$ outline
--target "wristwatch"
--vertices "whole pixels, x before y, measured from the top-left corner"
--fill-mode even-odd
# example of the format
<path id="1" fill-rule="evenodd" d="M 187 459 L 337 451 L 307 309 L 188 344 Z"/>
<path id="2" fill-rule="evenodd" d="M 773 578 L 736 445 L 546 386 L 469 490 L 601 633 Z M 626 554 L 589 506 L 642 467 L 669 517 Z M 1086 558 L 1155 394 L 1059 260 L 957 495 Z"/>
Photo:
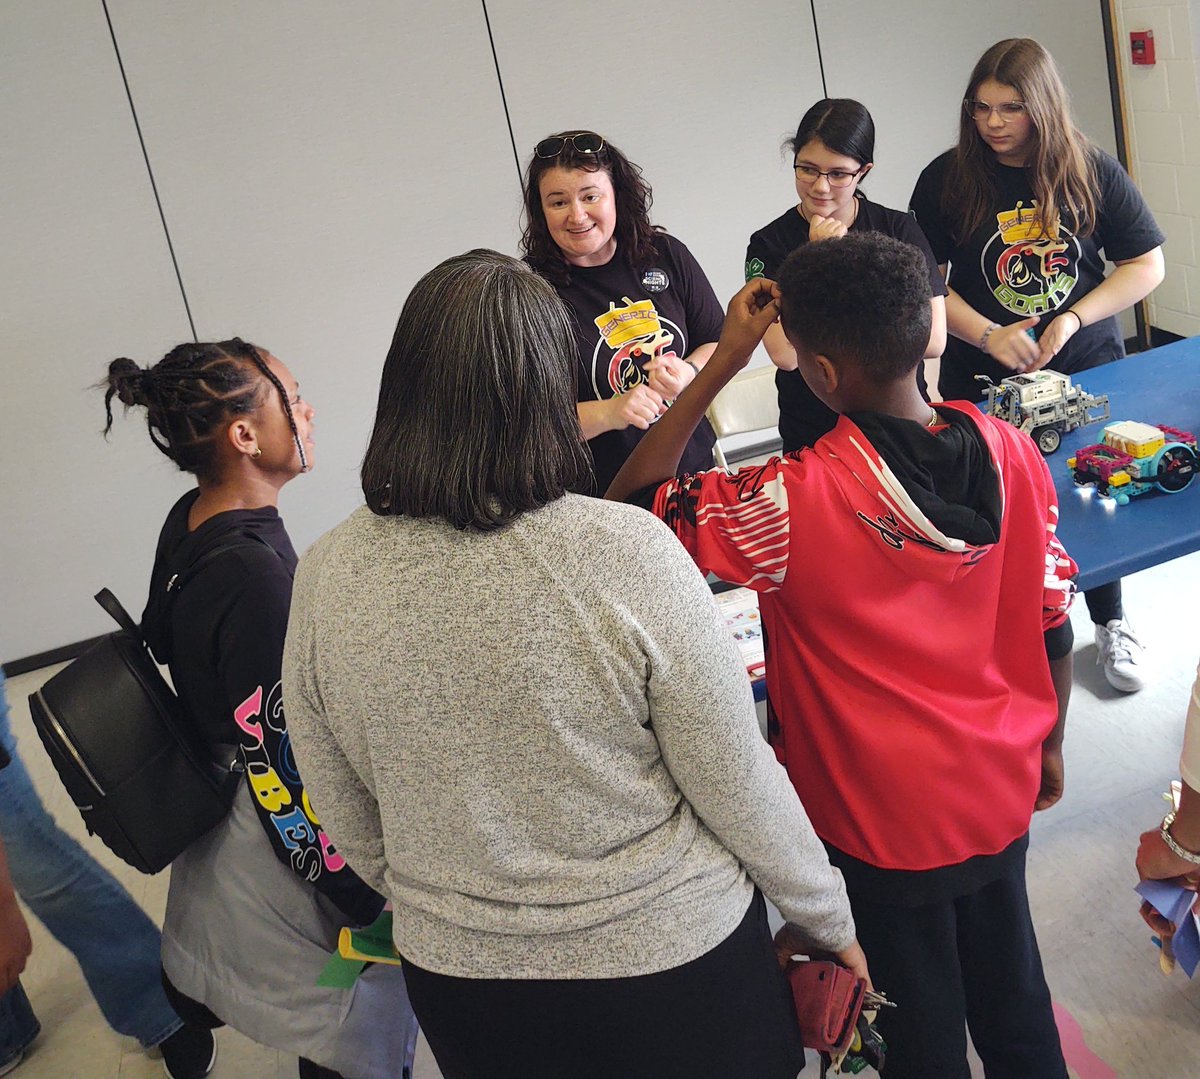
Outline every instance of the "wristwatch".
<path id="1" fill-rule="evenodd" d="M 1200 853 L 1187 850 L 1178 844 L 1170 834 L 1170 826 L 1175 822 L 1176 812 L 1171 810 L 1164 818 L 1161 827 L 1161 838 L 1170 850 L 1179 858 L 1193 864 L 1200 864 Z"/>

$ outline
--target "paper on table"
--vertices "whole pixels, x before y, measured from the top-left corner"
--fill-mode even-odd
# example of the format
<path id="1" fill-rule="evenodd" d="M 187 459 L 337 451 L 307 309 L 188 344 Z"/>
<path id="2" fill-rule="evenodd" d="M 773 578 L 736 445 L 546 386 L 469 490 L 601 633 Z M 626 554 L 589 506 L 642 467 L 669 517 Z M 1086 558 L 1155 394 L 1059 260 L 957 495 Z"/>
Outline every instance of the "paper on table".
<path id="1" fill-rule="evenodd" d="M 727 626 L 736 641 L 751 679 L 759 679 L 765 675 L 764 648 L 757 593 L 750 589 L 742 587 L 716 594 L 715 598 Z"/>

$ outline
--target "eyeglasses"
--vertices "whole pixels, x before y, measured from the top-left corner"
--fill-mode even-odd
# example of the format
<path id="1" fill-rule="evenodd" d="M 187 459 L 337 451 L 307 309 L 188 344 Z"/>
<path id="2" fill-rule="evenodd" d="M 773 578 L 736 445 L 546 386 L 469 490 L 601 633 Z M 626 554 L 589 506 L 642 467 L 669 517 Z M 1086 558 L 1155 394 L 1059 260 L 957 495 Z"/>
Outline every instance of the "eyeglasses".
<path id="1" fill-rule="evenodd" d="M 603 137 L 593 132 L 578 132 L 567 136 L 553 136 L 540 141 L 535 148 L 535 156 L 542 159 L 554 158 L 560 155 L 569 143 L 576 153 L 583 155 L 594 155 L 602 151 L 606 144 Z"/>
<path id="2" fill-rule="evenodd" d="M 995 106 L 979 100 L 971 99 L 965 99 L 964 107 L 969 116 L 977 120 L 988 120 L 993 112 L 998 113 L 1002 123 L 1006 123 L 1013 118 L 1023 115 L 1026 111 L 1026 103 L 1019 101 L 1005 102 Z"/>
<path id="3" fill-rule="evenodd" d="M 838 170 L 822 171 L 808 165 L 795 164 L 794 169 L 798 178 L 814 184 L 819 177 L 825 177 L 829 185 L 834 188 L 844 188 L 848 186 L 863 172 L 862 168 L 853 172 Z"/>

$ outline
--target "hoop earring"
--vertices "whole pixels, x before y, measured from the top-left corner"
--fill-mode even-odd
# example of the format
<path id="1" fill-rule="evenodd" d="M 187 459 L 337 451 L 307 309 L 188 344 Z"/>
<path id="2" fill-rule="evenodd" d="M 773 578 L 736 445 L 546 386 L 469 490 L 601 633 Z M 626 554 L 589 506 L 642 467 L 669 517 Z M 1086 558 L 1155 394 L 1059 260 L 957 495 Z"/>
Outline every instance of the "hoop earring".
<path id="1" fill-rule="evenodd" d="M 262 451 L 261 447 L 256 447 L 251 457 L 256 460 L 262 457 Z"/>

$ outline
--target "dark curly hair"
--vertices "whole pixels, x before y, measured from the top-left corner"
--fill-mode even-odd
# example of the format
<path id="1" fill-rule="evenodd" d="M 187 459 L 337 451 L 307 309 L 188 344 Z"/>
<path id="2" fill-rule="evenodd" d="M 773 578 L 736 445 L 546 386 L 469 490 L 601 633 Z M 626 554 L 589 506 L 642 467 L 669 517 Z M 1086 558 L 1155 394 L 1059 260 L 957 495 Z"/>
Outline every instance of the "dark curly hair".
<path id="1" fill-rule="evenodd" d="M 923 255 L 915 246 L 877 232 L 852 233 L 835 241 L 804 245 L 792 253 L 782 267 L 777 281 L 781 296 L 781 321 L 788 338 L 810 352 L 835 360 L 855 362 L 881 382 L 891 382 L 910 372 L 921 359 L 929 340 L 931 317 L 929 274 Z"/>
<path id="2" fill-rule="evenodd" d="M 603 170 L 612 182 L 616 204 L 616 228 L 617 254 L 635 268 L 653 260 L 659 253 L 654 236 L 663 230 L 651 224 L 649 214 L 653 198 L 650 184 L 642 177 L 642 170 L 606 139 L 605 146 L 598 153 L 582 154 L 568 141 L 559 154 L 551 158 L 532 157 L 526 171 L 523 190 L 524 226 L 521 242 L 521 253 L 541 274 L 557 285 L 569 284 L 570 265 L 550 235 L 541 202 L 540 181 L 544 174 L 555 167 L 593 172 Z M 556 133 L 556 137 L 596 133 L 577 129 Z"/>
<path id="3" fill-rule="evenodd" d="M 216 441 L 221 431 L 233 417 L 254 412 L 264 403 L 268 391 L 264 379 L 278 394 L 304 464 L 306 460 L 286 390 L 265 361 L 263 350 L 238 338 L 216 343 L 183 343 L 170 350 L 155 366 L 143 369 L 131 359 L 119 358 L 110 362 L 107 377 L 98 384 L 105 389 L 106 437 L 113 426 L 112 400 L 116 396 L 127 408 L 137 406 L 146 408 L 149 436 L 156 447 L 182 470 L 205 480 L 214 477 L 216 462 Z"/>

